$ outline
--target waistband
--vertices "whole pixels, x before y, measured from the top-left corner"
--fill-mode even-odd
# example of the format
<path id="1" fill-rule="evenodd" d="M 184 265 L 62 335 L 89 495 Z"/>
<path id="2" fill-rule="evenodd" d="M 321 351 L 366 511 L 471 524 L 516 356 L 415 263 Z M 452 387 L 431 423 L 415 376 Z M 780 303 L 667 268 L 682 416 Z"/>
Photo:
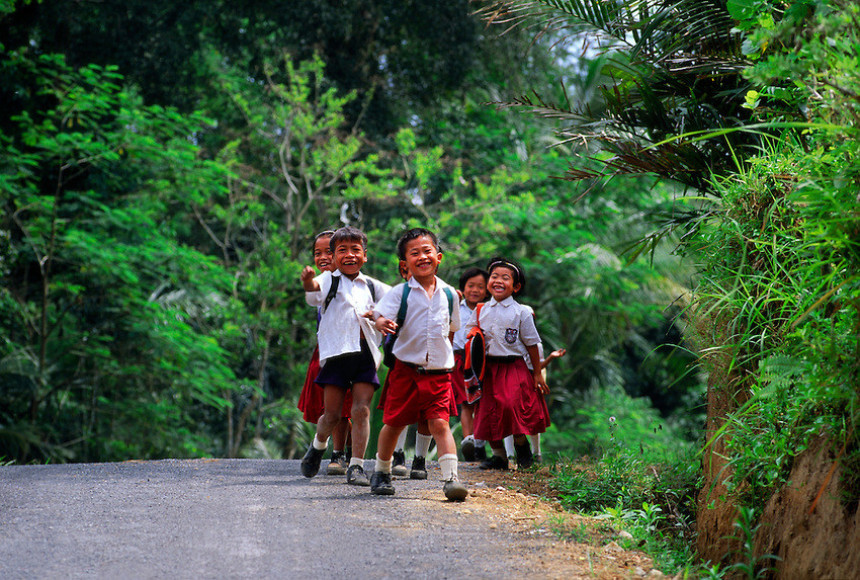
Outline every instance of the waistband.
<path id="1" fill-rule="evenodd" d="M 510 363 L 515 362 L 518 360 L 523 360 L 523 357 L 518 355 L 496 356 L 492 355 L 488 355 L 485 357 L 487 362 L 498 363 Z"/>
<path id="2" fill-rule="evenodd" d="M 424 367 L 398 359 L 401 363 L 414 370 L 417 374 L 428 375 L 442 375 L 451 373 L 453 369 L 444 368 L 442 369 L 428 369 Z"/>
<path id="3" fill-rule="evenodd" d="M 453 351 L 455 355 L 465 355 L 465 349 L 454 349 L 454 351 Z"/>

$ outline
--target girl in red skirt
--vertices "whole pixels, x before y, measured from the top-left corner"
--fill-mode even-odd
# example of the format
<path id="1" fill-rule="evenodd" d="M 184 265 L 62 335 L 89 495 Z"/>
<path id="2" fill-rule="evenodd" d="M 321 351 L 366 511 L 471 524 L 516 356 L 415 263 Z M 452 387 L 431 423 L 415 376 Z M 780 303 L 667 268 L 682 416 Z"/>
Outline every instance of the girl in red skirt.
<path id="1" fill-rule="evenodd" d="M 482 397 L 478 404 L 474 425 L 474 438 L 489 441 L 494 454 L 479 466 L 483 469 L 509 469 L 503 441 L 506 436 L 513 435 L 518 467 L 527 468 L 533 464 L 533 458 L 527 435 L 545 432 L 551 422 L 544 396 L 549 389 L 541 373 L 542 368 L 538 346 L 540 339 L 531 312 L 514 299 L 526 287 L 523 269 L 517 264 L 504 258 L 493 258 L 487 268 L 489 275 L 487 289 L 491 297 L 479 313 L 474 313 L 466 325 L 466 332 L 479 324 L 485 337 L 487 353 Z M 534 370 L 530 370 L 523 357 L 528 357 Z"/>
<path id="2" fill-rule="evenodd" d="M 305 381 L 296 407 L 303 413 L 303 419 L 309 423 L 316 424 L 324 411 L 324 390 L 314 382 L 320 371 L 318 346 L 315 346 L 307 371 Z M 346 466 L 349 460 L 345 452 L 346 439 L 349 433 L 349 420 L 352 403 L 351 391 L 348 391 L 344 402 L 343 417 L 333 433 L 333 450 L 330 464 L 327 469 L 327 475 L 344 475 L 346 471 Z M 316 268 L 321 272 L 334 270 L 333 259 L 330 243 L 334 231 L 323 231 L 315 236 L 313 244 L 313 257 Z M 319 311 L 317 311 L 317 323 L 319 323 Z"/>

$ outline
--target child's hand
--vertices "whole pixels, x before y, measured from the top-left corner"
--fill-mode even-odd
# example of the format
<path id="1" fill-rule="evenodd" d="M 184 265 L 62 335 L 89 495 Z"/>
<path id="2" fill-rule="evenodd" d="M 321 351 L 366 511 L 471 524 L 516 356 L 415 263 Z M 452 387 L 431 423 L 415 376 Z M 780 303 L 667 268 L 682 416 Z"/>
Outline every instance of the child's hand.
<path id="1" fill-rule="evenodd" d="M 302 270 L 300 278 L 305 291 L 308 292 L 312 292 L 320 290 L 319 284 L 314 280 L 315 274 L 313 267 L 309 266 L 304 266 L 306 267 Z"/>
<path id="2" fill-rule="evenodd" d="M 386 318 L 381 315 L 374 323 L 377 330 L 382 333 L 386 335 L 392 334 L 397 330 L 397 325 L 395 321 Z"/>
<path id="3" fill-rule="evenodd" d="M 548 359 L 560 358 L 566 354 L 566 349 L 559 349 L 554 351 L 549 355 Z"/>
<path id="4" fill-rule="evenodd" d="M 550 390 L 541 372 L 539 371 L 534 373 L 535 386 L 536 390 L 537 390 L 543 394 L 548 394 Z"/>

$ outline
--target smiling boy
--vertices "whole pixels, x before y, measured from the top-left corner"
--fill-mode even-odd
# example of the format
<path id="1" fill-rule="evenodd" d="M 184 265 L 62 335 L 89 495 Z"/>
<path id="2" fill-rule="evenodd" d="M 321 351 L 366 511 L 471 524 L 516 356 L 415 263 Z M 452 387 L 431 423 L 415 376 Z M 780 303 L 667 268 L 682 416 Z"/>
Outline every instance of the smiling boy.
<path id="1" fill-rule="evenodd" d="M 301 468 L 303 475 L 310 478 L 317 473 L 330 436 L 340 420 L 343 403 L 348 391 L 352 392 L 352 457 L 346 474 L 347 484 L 368 486 L 369 482 L 363 468 L 363 461 L 370 430 L 370 402 L 379 383 L 376 371 L 381 360 L 379 349 L 381 335 L 365 317 L 365 313 L 373 309 L 376 299 L 390 289 L 388 285 L 362 274 L 361 269 L 366 262 L 367 239 L 364 233 L 353 227 L 347 226 L 336 231 L 330 240 L 335 270 L 314 277 L 313 267 L 307 266 L 303 271 L 301 277 L 308 304 L 320 308 L 321 314 L 318 332 L 319 353 L 321 369 L 315 381 L 324 391 L 324 412 L 317 424 L 316 434 L 302 461 Z"/>
<path id="2" fill-rule="evenodd" d="M 398 255 L 405 262 L 411 276 L 408 282 L 397 286 L 383 298 L 374 310 L 376 328 L 387 335 L 395 332 L 402 301 L 406 300 L 406 310 L 402 325 L 392 351 L 397 360 L 389 372 L 389 388 L 384 410 L 383 423 L 379 436 L 375 471 L 371 479 L 371 493 L 378 495 L 393 495 L 395 491 L 391 481 L 391 459 L 400 432 L 408 425 L 425 420 L 437 445 L 444 486 L 442 491 L 449 500 L 464 501 L 469 492 L 458 479 L 456 446 L 449 427 L 449 415 L 452 394 L 451 375 L 454 359 L 451 337 L 460 325 L 459 306 L 455 291 L 435 275 L 443 256 L 436 235 L 422 227 L 405 232 L 398 243 Z"/>

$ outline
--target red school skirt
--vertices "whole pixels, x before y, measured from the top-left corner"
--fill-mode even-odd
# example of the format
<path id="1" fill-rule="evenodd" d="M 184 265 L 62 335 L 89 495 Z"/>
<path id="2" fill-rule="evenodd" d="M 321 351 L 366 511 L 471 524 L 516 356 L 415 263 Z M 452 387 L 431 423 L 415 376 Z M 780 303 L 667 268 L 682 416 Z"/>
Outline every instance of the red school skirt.
<path id="1" fill-rule="evenodd" d="M 455 364 L 453 372 L 451 373 L 452 383 L 454 393 L 455 403 L 459 405 L 465 402 L 467 399 L 466 389 L 464 377 L 464 368 L 465 358 L 464 351 L 458 351 L 460 350 L 454 352 Z"/>
<path id="2" fill-rule="evenodd" d="M 319 356 L 319 352 L 318 347 L 315 347 L 310 361 L 308 367 L 304 384 L 298 401 L 297 408 L 303 412 L 303 419 L 307 422 L 316 424 L 324 412 L 324 388 L 314 382 L 320 371 Z M 348 390 L 345 397 L 342 413 L 342 418 L 350 418 L 351 414 L 352 398 L 351 390 Z"/>
<path id="3" fill-rule="evenodd" d="M 498 441 L 509 435 L 531 435 L 545 432 L 550 423 L 549 413 L 543 394 L 536 389 L 533 376 L 522 357 L 513 361 L 497 362 L 488 360 L 483 383 L 483 395 L 478 403 L 474 426 L 474 438 L 492 441 Z"/>

